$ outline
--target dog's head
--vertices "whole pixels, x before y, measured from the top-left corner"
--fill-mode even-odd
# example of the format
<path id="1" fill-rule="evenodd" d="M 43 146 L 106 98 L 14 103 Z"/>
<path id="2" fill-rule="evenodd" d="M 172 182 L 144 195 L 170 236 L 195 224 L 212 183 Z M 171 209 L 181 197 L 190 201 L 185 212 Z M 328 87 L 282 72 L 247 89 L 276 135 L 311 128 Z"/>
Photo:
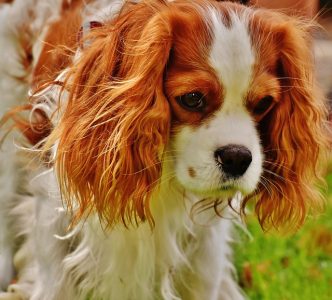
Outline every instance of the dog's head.
<path id="1" fill-rule="evenodd" d="M 149 206 L 150 197 L 160 183 L 163 161 L 172 162 L 172 175 L 182 188 L 204 198 L 229 198 L 239 191 L 247 198 L 257 194 L 256 212 L 263 226 L 298 225 L 302 223 L 308 210 L 321 204 L 315 185 L 320 148 L 325 144 L 324 122 L 325 111 L 321 95 L 317 92 L 313 76 L 308 24 L 275 12 L 250 8 L 233 3 L 197 0 L 193 1 L 142 1 L 137 4 L 126 3 L 116 18 L 91 31 L 87 38 L 89 42 L 69 69 L 65 89 L 69 92 L 68 102 L 60 122 L 51 135 L 50 141 L 59 140 L 55 162 L 63 194 L 70 207 L 73 200 L 78 201 L 80 209 L 79 217 L 94 210 L 109 224 L 153 219 Z"/>

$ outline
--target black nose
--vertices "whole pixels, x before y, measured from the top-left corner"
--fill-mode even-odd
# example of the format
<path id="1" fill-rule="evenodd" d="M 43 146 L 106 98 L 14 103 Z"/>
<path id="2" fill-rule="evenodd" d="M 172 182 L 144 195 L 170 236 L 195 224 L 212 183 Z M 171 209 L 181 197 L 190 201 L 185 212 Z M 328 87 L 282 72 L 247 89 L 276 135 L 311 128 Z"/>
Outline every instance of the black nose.
<path id="1" fill-rule="evenodd" d="M 250 151 L 246 147 L 238 145 L 227 145 L 227 146 L 220 148 L 215 151 L 215 158 L 220 165 L 223 171 L 228 175 L 233 177 L 237 177 L 241 176 L 245 173 L 249 166 L 252 160 L 252 156 Z"/>

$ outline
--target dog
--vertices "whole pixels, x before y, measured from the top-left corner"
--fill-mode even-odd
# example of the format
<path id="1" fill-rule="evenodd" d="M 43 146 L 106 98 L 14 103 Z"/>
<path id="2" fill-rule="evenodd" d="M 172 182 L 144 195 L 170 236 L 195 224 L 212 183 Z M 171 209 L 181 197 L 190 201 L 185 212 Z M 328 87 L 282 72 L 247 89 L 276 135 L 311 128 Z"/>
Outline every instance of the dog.
<path id="1" fill-rule="evenodd" d="M 78 299 L 153 300 L 157 299 L 212 300 L 246 298 L 237 282 L 233 265 L 231 245 L 236 236 L 233 224 L 240 223 L 249 199 L 255 202 L 255 212 L 263 229 L 297 230 L 311 212 L 322 208 L 323 201 L 318 189 L 320 159 L 327 143 L 325 103 L 314 78 L 311 42 L 312 23 L 282 13 L 225 1 L 193 0 L 153 0 L 131 1 L 97 0 L 15 0 L 0 6 L 0 57 L 2 125 L 0 237 L 0 299 Z"/>

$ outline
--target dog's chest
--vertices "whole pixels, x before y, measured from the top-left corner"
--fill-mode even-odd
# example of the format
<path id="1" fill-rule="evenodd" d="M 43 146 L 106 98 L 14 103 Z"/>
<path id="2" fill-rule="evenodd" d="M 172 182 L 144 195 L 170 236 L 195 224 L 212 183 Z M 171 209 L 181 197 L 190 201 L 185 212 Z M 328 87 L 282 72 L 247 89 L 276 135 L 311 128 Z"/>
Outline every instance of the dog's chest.
<path id="1" fill-rule="evenodd" d="M 103 232 L 97 219 L 91 219 L 85 226 L 81 241 L 75 251 L 70 255 L 72 262 L 66 261 L 70 264 L 76 260 L 80 263 L 75 268 L 80 268 L 82 262 L 87 273 L 82 274 L 84 279 L 77 285 L 84 295 L 90 290 L 96 298 L 107 299 L 155 299 L 160 297 L 163 292 L 172 293 L 193 254 L 197 245 L 197 239 L 194 228 L 184 211 L 178 213 L 156 221 L 156 226 L 152 231 L 148 224 L 142 224 L 137 228 L 127 229 L 121 226 L 107 233 Z"/>

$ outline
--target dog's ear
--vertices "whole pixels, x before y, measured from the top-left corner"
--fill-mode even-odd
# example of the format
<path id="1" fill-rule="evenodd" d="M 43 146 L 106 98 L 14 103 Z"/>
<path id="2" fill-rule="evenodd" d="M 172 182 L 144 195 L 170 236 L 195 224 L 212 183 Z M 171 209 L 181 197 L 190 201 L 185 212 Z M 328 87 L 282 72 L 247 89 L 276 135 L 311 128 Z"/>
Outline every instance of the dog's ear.
<path id="1" fill-rule="evenodd" d="M 57 141 L 55 164 L 62 194 L 68 206 L 75 212 L 77 220 L 88 215 L 92 211 L 96 211 L 103 222 L 110 227 L 121 220 L 125 225 L 146 220 L 153 222 L 149 207 L 149 199 L 154 188 L 157 184 L 161 173 L 161 161 L 164 147 L 167 141 L 170 122 L 169 106 L 163 92 L 163 77 L 171 47 L 172 40 L 170 26 L 166 15 L 162 16 L 159 8 L 137 4 L 121 14 L 113 22 L 94 29 L 86 37 L 89 42 L 70 69 L 65 84 L 63 94 L 68 93 L 68 99 L 59 124 L 52 133 L 47 144 L 50 145 Z"/>
<path id="2" fill-rule="evenodd" d="M 320 179 L 319 172 L 319 164 L 322 153 L 327 144 L 326 115 L 324 100 L 316 86 L 313 71 L 313 65 L 312 50 L 310 42 L 310 25 L 284 16 L 272 29 L 270 35 L 273 35 L 278 49 L 276 70 L 281 88 L 280 100 L 266 118 L 262 125 L 264 133 L 265 171 L 262 178 L 261 195 L 256 207 L 256 211 L 263 227 L 288 227 L 296 228 L 303 223 L 309 211 L 322 207 L 323 202 L 317 187 L 317 179 Z"/>

